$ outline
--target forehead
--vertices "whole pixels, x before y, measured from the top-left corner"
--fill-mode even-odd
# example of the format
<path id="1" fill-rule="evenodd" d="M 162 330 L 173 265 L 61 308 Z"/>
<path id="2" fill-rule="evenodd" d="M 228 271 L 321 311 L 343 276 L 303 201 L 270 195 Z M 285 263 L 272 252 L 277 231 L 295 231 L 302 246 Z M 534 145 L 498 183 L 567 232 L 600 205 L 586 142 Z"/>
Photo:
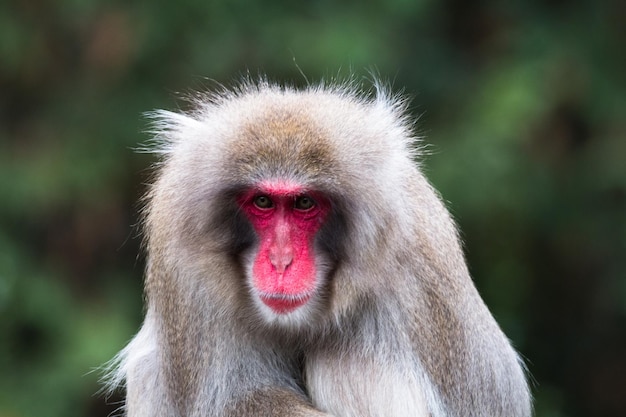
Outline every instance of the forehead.
<path id="1" fill-rule="evenodd" d="M 257 183 L 273 179 L 289 180 L 295 183 L 315 183 L 330 178 L 334 166 L 333 151 L 328 132 L 308 114 L 303 111 L 284 109 L 276 109 L 246 120 L 236 132 L 228 159 L 234 171 L 232 175 L 247 182 Z"/>

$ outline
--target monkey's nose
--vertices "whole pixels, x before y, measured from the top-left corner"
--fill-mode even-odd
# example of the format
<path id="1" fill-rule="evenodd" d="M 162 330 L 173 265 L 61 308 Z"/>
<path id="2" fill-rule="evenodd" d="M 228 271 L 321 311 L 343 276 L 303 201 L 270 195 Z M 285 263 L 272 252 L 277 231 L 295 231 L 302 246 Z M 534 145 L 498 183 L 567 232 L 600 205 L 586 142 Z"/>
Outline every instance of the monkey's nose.
<path id="1" fill-rule="evenodd" d="M 274 248 L 270 250 L 269 257 L 271 264 L 275 267 L 276 271 L 280 274 L 284 273 L 287 268 L 293 261 L 293 251 L 287 247 L 281 248 Z"/>

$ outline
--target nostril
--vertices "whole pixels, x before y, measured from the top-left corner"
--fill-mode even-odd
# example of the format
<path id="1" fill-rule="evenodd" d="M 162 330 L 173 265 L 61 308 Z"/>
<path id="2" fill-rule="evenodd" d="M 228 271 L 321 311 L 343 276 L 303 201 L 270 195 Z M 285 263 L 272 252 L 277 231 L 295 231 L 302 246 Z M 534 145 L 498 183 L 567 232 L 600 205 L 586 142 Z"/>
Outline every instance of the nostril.
<path id="1" fill-rule="evenodd" d="M 283 248 L 282 250 L 271 250 L 269 256 L 270 262 L 275 268 L 278 273 L 283 273 L 287 268 L 293 261 L 293 254 L 292 250 L 287 248 Z"/>

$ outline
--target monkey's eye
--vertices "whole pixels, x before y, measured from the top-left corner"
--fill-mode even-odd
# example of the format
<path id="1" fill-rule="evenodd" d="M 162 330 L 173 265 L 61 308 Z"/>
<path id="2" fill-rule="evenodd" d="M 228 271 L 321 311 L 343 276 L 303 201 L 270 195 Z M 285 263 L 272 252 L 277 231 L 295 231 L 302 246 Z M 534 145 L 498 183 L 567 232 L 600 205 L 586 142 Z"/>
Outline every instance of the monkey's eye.
<path id="1" fill-rule="evenodd" d="M 273 207 L 273 203 L 271 199 L 268 196 L 264 195 L 259 195 L 254 198 L 253 202 L 256 207 L 262 209 L 268 209 Z"/>
<path id="2" fill-rule="evenodd" d="M 304 196 L 297 197 L 294 204 L 294 207 L 296 210 L 307 211 L 313 208 L 316 204 L 314 200 L 308 196 L 304 195 Z"/>

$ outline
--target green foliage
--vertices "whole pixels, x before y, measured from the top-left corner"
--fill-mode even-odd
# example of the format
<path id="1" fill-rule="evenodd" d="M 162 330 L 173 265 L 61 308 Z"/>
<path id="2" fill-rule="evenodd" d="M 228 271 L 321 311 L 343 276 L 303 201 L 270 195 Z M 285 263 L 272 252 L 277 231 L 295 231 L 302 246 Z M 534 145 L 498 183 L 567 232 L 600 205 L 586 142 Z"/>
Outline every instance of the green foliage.
<path id="1" fill-rule="evenodd" d="M 476 2 L 446 1 L 254 1 L 110 2 L 66 0 L 54 2 L 9 0 L 0 4 L 0 332 L 0 416 L 105 416 L 117 407 L 96 396 L 98 372 L 90 372 L 114 356 L 140 324 L 142 262 L 136 230 L 138 199 L 144 190 L 150 158 L 131 151 L 147 138 L 142 113 L 153 109 L 186 107 L 180 96 L 193 89 L 211 88 L 215 81 L 227 84 L 245 74 L 267 73 L 271 79 L 297 85 L 356 74 L 366 82 L 372 70 L 413 96 L 414 115 L 421 115 L 417 132 L 426 135 L 430 155 L 423 162 L 428 175 L 443 195 L 461 227 L 471 271 L 488 305 L 526 359 L 535 381 L 536 416 L 625 416 L 626 330 L 626 62 L 623 51 L 626 39 L 624 6 L 619 2 Z"/>

